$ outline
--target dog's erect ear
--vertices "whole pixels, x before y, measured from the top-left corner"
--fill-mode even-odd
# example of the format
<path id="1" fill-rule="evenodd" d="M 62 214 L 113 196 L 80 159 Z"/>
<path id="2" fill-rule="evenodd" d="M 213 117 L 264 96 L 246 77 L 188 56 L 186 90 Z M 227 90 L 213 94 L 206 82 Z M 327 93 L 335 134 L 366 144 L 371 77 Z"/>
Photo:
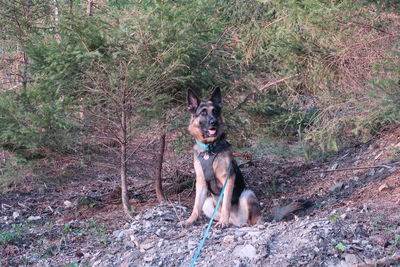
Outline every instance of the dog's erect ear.
<path id="1" fill-rule="evenodd" d="M 211 100 L 214 104 L 219 105 L 220 105 L 222 101 L 220 88 L 218 87 L 216 87 L 213 91 L 210 101 Z"/>
<path id="2" fill-rule="evenodd" d="M 194 113 L 199 105 L 200 104 L 200 100 L 198 96 L 196 94 L 192 89 L 188 89 L 187 98 L 188 104 L 188 108 L 190 112 Z"/>

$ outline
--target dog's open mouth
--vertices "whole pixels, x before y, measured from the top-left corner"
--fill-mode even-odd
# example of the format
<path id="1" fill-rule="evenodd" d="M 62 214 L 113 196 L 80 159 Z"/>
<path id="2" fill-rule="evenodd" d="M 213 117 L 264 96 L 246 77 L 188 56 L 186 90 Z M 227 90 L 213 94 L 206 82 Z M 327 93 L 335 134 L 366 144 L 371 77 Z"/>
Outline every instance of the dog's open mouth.
<path id="1" fill-rule="evenodd" d="M 217 135 L 217 129 L 216 128 L 212 128 L 207 131 L 207 132 L 210 137 L 213 137 Z"/>

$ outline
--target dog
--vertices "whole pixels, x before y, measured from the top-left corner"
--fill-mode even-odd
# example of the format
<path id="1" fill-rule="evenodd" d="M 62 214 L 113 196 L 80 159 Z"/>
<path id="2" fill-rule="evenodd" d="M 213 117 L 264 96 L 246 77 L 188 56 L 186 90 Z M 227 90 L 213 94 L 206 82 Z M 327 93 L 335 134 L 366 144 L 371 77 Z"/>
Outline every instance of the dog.
<path id="1" fill-rule="evenodd" d="M 207 217 L 211 217 L 225 181 L 228 179 L 221 204 L 214 218 L 217 222 L 217 227 L 225 227 L 229 225 L 234 225 L 238 226 L 247 225 L 255 225 L 261 218 L 261 208 L 256 196 L 253 191 L 247 188 L 242 174 L 233 156 L 230 144 L 226 141 L 225 126 L 221 113 L 221 103 L 222 101 L 220 88 L 216 87 L 214 90 L 209 101 L 200 101 L 200 99 L 193 90 L 189 89 L 187 94 L 188 108 L 191 113 L 191 117 L 188 129 L 189 133 L 195 138 L 196 142 L 193 148 L 194 152 L 194 166 L 196 174 L 196 190 L 195 201 L 192 213 L 186 221 L 180 222 L 181 225 L 189 225 L 196 221 L 200 215 L 202 210 Z M 211 196 L 207 197 L 207 192 L 211 192 Z"/>

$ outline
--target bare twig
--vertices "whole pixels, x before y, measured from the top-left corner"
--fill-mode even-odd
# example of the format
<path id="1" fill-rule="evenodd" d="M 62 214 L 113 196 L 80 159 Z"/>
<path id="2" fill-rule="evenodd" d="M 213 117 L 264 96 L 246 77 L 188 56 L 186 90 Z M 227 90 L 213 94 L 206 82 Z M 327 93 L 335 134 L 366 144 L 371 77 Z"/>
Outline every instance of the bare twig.
<path id="1" fill-rule="evenodd" d="M 386 168 L 388 169 L 392 167 L 392 165 L 396 165 L 396 163 L 389 165 L 380 165 L 370 166 L 356 167 L 346 168 L 331 170 L 318 170 L 312 171 L 309 173 L 314 173 L 331 172 L 347 171 L 356 170 L 364 169 L 381 168 Z"/>
<path id="2" fill-rule="evenodd" d="M 259 91 L 263 91 L 265 89 L 274 85 L 276 85 L 290 79 L 299 75 L 300 74 L 294 74 L 296 75 L 292 75 L 275 81 L 271 82 L 268 83 L 264 85 L 260 88 L 259 87 Z"/>

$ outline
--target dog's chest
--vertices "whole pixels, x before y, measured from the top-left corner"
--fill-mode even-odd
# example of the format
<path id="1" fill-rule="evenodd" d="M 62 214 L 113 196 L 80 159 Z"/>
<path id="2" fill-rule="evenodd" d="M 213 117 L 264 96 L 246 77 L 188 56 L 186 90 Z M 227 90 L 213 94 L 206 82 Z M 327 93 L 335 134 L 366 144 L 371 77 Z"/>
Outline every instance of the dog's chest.
<path id="1" fill-rule="evenodd" d="M 213 163 L 217 155 L 213 153 L 205 152 L 201 152 L 203 153 L 199 153 L 196 155 L 198 160 L 199 160 L 201 167 L 202 168 L 205 180 L 208 182 L 215 179 L 215 177 L 213 167 Z"/>
<path id="2" fill-rule="evenodd" d="M 203 173 L 205 179 L 207 184 L 208 189 L 211 193 L 215 195 L 219 195 L 221 191 L 221 189 L 218 185 L 217 183 L 217 179 L 215 177 L 213 166 L 214 161 L 217 156 L 217 154 L 210 152 L 203 152 L 201 153 L 197 153 L 196 155 L 198 160 L 199 160 Z"/>

